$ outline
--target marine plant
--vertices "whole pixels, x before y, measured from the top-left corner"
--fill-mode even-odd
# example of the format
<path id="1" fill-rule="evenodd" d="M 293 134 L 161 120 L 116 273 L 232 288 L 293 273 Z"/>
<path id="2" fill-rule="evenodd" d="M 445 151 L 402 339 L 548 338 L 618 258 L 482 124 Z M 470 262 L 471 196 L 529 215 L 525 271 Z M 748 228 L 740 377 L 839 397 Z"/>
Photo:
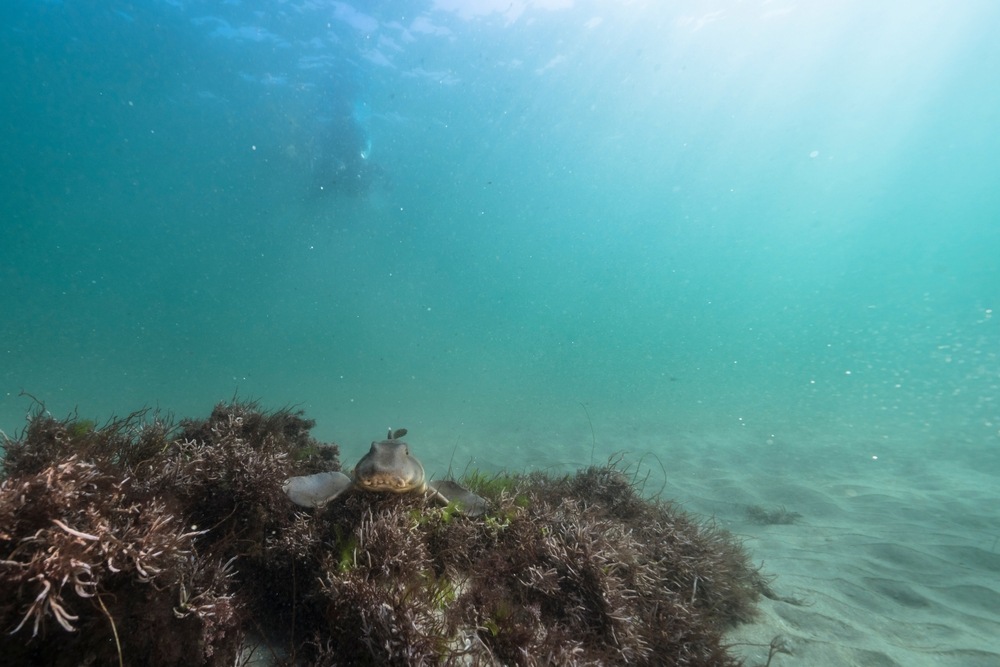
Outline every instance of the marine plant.
<path id="1" fill-rule="evenodd" d="M 294 410 L 264 411 L 255 404 L 238 401 L 217 406 L 207 419 L 170 422 L 142 411 L 100 426 L 75 418 L 56 420 L 39 408 L 18 438 L 8 442 L 0 500 L 0 654 L 25 664 L 233 665 L 254 641 L 278 665 L 599 665 L 737 665 L 720 639 L 726 627 L 751 618 L 764 581 L 737 540 L 716 525 L 688 516 L 666 501 L 646 499 L 615 462 L 560 477 L 541 473 L 468 474 L 461 482 L 488 500 L 488 513 L 474 518 L 430 502 L 419 494 L 347 493 L 322 508 L 304 510 L 290 503 L 280 488 L 286 477 L 340 468 L 337 445 L 319 443 L 309 435 L 313 422 Z"/>
<path id="2" fill-rule="evenodd" d="M 230 664 L 244 637 L 247 596 L 237 591 L 240 578 L 262 554 L 267 531 L 282 530 L 295 521 L 291 512 L 272 509 L 285 506 L 279 480 L 289 472 L 289 459 L 307 448 L 317 455 L 297 457 L 301 466 L 336 465 L 336 447 L 317 443 L 307 435 L 313 423 L 288 410 L 265 413 L 249 402 L 217 406 L 207 420 L 181 422 L 178 426 L 142 410 L 98 428 L 89 420 L 52 418 L 40 404 L 20 436 L 5 443 L 4 474 L 0 494 L 0 653 L 24 664 L 76 665 L 87 659 L 98 664 L 136 663 L 136 656 L 147 656 L 157 665 Z"/>

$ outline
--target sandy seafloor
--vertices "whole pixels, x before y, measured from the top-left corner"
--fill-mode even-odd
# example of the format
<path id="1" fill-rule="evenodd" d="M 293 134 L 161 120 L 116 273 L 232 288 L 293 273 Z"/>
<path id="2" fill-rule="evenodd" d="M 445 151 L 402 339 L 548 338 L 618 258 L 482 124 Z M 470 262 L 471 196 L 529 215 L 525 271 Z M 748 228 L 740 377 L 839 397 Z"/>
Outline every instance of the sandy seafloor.
<path id="1" fill-rule="evenodd" d="M 745 538 L 747 548 L 774 578 L 773 587 L 777 595 L 801 600 L 802 606 L 764 598 L 759 622 L 733 631 L 731 641 L 767 644 L 777 634 L 788 640 L 792 655 L 776 655 L 773 665 L 832 665 L 885 666 L 961 665 L 965 667 L 1000 665 L 1000 544 L 997 519 L 1000 497 L 995 475 L 977 473 L 962 463 L 895 455 L 876 459 L 862 452 L 849 453 L 840 443 L 813 443 L 812 456 L 797 455 L 793 445 L 776 442 L 755 445 L 730 438 L 706 449 L 704 441 L 675 444 L 668 493 L 696 512 L 714 514 L 723 525 Z M 783 507 L 802 515 L 794 524 L 761 526 L 747 520 L 746 506 Z M 739 649 L 750 665 L 762 663 L 768 651 L 749 647 Z"/>
<path id="2" fill-rule="evenodd" d="M 773 578 L 774 593 L 802 604 L 762 598 L 759 619 L 730 633 L 730 640 L 749 666 L 765 663 L 771 639 L 780 634 L 791 653 L 775 655 L 771 665 L 847 666 L 1000 666 L 1000 493 L 995 474 L 977 472 L 969 461 L 927 456 L 927 450 L 915 445 L 910 455 L 877 455 L 878 446 L 830 436 L 826 442 L 811 441 L 807 449 L 793 439 L 775 439 L 748 433 L 671 435 L 667 441 L 653 433 L 632 437 L 630 451 L 658 451 L 669 480 L 661 493 L 694 513 L 709 516 L 745 540 L 746 548 Z M 771 509 L 784 508 L 802 516 L 789 525 L 760 525 L 747 518 L 748 505 Z M 653 471 L 645 485 L 657 485 Z M 642 463 L 660 467 L 647 457 Z"/>

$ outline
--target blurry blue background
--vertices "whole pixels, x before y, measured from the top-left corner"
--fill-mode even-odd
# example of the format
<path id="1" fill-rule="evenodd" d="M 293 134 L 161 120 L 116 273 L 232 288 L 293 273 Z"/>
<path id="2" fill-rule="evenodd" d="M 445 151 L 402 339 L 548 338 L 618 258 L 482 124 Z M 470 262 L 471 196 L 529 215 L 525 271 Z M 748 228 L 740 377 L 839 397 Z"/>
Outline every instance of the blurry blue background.
<path id="1" fill-rule="evenodd" d="M 0 120 L 5 145 L 0 154 L 0 427 L 11 435 L 23 426 L 31 392 L 57 417 L 74 410 L 99 420 L 148 405 L 195 417 L 237 394 L 272 407 L 297 404 L 318 421 L 316 434 L 358 451 L 389 426 L 405 426 L 433 464 L 509 466 L 588 462 L 595 437 L 598 457 L 680 435 L 729 435 L 746 442 L 838 442 L 862 455 L 896 449 L 996 463 L 1000 428 L 1000 163 L 999 10 L 994 2 L 906 2 L 463 0 L 417 2 L 244 1 L 10 2 L 0 8 Z"/>

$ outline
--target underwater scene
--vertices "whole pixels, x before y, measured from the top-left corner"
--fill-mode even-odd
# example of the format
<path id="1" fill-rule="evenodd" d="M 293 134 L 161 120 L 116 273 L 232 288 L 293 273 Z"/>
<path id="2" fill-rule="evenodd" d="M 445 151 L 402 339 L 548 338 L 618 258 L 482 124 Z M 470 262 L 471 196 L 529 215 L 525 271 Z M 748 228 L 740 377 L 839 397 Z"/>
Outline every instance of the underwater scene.
<path id="1" fill-rule="evenodd" d="M 0 213 L 0 444 L 0 656 L 0 664 L 275 664 L 1000 666 L 1000 87 L 1000 7 L 995 2 L 736 0 L 107 0 L 7 0 L 0 9 Z"/>

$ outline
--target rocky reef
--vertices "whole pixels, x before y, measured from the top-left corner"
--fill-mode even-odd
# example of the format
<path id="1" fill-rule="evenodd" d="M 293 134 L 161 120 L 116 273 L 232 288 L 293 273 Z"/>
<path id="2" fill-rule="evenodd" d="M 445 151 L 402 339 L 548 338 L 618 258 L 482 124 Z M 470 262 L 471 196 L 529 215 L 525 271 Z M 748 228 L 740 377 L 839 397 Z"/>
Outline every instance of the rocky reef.
<path id="1" fill-rule="evenodd" d="M 643 498 L 621 463 L 586 468 L 572 475 L 469 473 L 461 482 L 489 502 L 486 515 L 472 518 L 415 494 L 350 493 L 322 508 L 304 511 L 287 500 L 280 486 L 287 477 L 340 468 L 338 447 L 310 437 L 313 422 L 294 410 L 268 412 L 251 403 L 219 404 L 207 419 L 171 422 L 142 411 L 100 426 L 75 417 L 58 420 L 37 409 L 21 434 L 5 443 L 0 510 L 0 653 L 14 665 L 231 665 L 255 658 L 286 665 L 737 665 L 721 639 L 725 628 L 751 618 L 764 581 L 737 540 L 713 524 L 693 518 L 667 502 Z"/>

